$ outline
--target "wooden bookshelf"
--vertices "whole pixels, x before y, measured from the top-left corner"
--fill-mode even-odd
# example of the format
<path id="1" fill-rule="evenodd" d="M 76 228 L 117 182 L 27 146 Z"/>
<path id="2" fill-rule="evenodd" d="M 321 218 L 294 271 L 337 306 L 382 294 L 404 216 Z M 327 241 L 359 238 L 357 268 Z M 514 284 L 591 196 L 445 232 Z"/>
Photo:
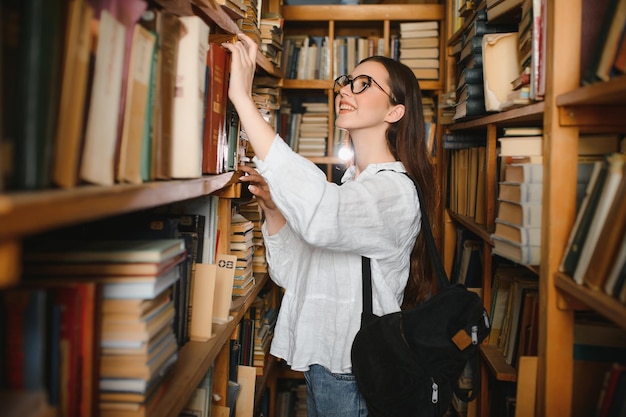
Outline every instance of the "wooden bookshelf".
<path id="1" fill-rule="evenodd" d="M 581 26 L 586 24 L 583 9 L 597 6 L 592 0 L 556 0 L 545 2 L 546 49 L 545 64 L 546 89 L 543 101 L 499 113 L 464 119 L 445 126 L 449 132 L 482 132 L 486 133 L 488 149 L 497 136 L 498 130 L 504 127 L 526 125 L 542 127 L 544 132 L 542 238 L 541 265 L 529 268 L 539 275 L 540 313 L 538 352 L 538 367 L 535 387 L 537 396 L 534 416 L 574 415 L 573 396 L 583 394 L 573 392 L 574 368 L 573 355 L 567 353 L 573 350 L 574 311 L 582 309 L 594 311 L 626 329 L 626 307 L 614 298 L 575 283 L 572 278 L 558 271 L 575 217 L 575 182 L 577 163 L 577 141 L 581 133 L 626 133 L 626 76 L 618 76 L 608 81 L 587 85 L 581 84 L 581 68 L 575 64 L 581 61 Z M 502 361 L 502 355 L 491 346 L 482 346 L 481 351 L 486 370 L 483 374 L 498 381 L 517 382 L 517 371 Z M 451 221 L 471 231 L 489 245 L 490 218 L 485 226 L 476 224 L 473 220 L 448 212 Z M 484 385 L 478 415 L 487 417 L 491 392 Z M 458 30 L 448 33 L 447 45 L 451 47 L 460 40 L 468 22 Z M 454 19 L 454 2 L 448 1 L 448 19 Z M 448 250 L 443 258 L 451 256 L 450 245 L 443 243 Z M 452 81 L 449 75 L 446 80 L 448 88 Z M 453 68 L 453 64 L 447 64 L 447 69 Z M 488 193 L 488 199 L 496 196 Z M 490 177 L 489 182 L 494 183 L 494 178 Z M 496 158 L 495 153 L 487 158 Z"/>
<path id="2" fill-rule="evenodd" d="M 60 231 L 69 226 L 77 226 L 88 222 L 158 207 L 207 195 L 220 195 L 220 228 L 224 233 L 229 231 L 231 199 L 238 197 L 240 171 L 186 180 L 167 180 L 147 182 L 139 185 L 121 184 L 110 186 L 79 185 L 71 189 L 48 189 L 33 191 L 7 191 L 0 193 L 0 291 L 21 285 L 21 251 L 24 240 L 50 231 Z M 178 359 L 166 380 L 161 399 L 151 416 L 177 416 L 187 403 L 211 366 L 220 361 L 220 356 L 237 326 L 263 287 L 270 284 L 268 273 L 255 274 L 255 286 L 251 294 L 233 300 L 230 313 L 233 318 L 230 322 L 212 327 L 216 335 L 207 342 L 188 341 L 178 352 Z M 237 33 L 241 31 L 235 20 L 212 0 L 153 0 L 156 4 L 178 16 L 197 15 L 209 24 L 212 33 Z M 280 79 L 283 74 L 260 52 L 257 56 L 257 69 L 259 74 Z M 17 404 L 0 401 L 0 415 L 29 405 L 19 400 L 20 396 L 3 390 L 2 399 L 8 395 L 17 400 Z M 258 391 L 257 402 L 266 385 L 272 368 L 266 370 L 264 377 L 257 379 Z M 59 409 L 36 413 L 31 416 L 59 415 Z M 224 238 L 220 247 L 228 244 L 228 240 Z"/>
<path id="3" fill-rule="evenodd" d="M 213 364 L 224 345 L 228 343 L 229 338 L 260 291 L 268 281 L 268 274 L 256 274 L 257 279 L 254 289 L 248 296 L 243 298 L 238 307 L 231 309 L 232 320 L 227 323 L 214 326 L 215 336 L 207 342 L 199 342 L 191 341 L 186 343 L 179 352 L 179 357 L 171 375 L 166 383 L 164 396 L 155 411 L 151 413 L 151 417 L 165 417 L 177 415 L 183 408 L 209 368 Z"/>

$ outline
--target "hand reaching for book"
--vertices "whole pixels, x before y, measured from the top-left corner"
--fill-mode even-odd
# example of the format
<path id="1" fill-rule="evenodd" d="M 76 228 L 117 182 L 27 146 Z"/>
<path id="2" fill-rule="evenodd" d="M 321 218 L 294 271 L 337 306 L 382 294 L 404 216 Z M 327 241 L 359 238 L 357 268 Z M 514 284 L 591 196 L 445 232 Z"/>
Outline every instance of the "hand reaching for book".
<path id="1" fill-rule="evenodd" d="M 286 220 L 272 199 L 268 185 L 264 178 L 253 168 L 248 166 L 243 165 L 238 168 L 246 174 L 246 175 L 240 177 L 239 181 L 241 182 L 248 183 L 248 188 L 250 191 L 256 198 L 265 215 L 265 220 L 269 234 L 272 235 L 276 233 L 286 224 Z"/>

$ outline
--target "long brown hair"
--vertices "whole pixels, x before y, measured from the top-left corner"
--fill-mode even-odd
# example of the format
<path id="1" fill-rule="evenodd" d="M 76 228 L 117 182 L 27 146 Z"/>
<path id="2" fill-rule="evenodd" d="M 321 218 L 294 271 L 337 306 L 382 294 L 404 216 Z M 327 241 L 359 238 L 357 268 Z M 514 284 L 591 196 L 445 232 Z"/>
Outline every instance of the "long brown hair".
<path id="1" fill-rule="evenodd" d="M 394 104 L 403 104 L 405 108 L 405 115 L 398 121 L 390 125 L 387 131 L 387 142 L 390 150 L 397 160 L 403 163 L 409 175 L 418 183 L 424 197 L 420 204 L 426 211 L 431 222 L 431 228 L 436 235 L 435 226 L 432 222 L 438 205 L 439 189 L 434 167 L 428 152 L 425 137 L 425 125 L 423 113 L 422 96 L 418 81 L 413 72 L 409 67 L 393 59 L 381 56 L 372 56 L 360 62 L 372 61 L 380 63 L 385 67 L 389 75 L 388 81 L 391 88 L 391 94 L 395 100 Z M 428 255 L 425 238 L 425 233 L 420 232 L 413 248 L 411 255 L 410 275 L 404 292 L 403 309 L 409 308 L 428 298 L 434 289 L 435 283 L 432 266 Z"/>

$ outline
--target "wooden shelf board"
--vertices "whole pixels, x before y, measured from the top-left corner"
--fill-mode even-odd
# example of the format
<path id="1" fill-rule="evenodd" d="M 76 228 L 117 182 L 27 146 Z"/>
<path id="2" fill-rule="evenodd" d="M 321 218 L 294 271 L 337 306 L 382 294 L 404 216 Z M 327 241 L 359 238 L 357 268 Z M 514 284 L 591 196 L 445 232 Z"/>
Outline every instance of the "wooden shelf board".
<path id="1" fill-rule="evenodd" d="M 616 299 L 600 291 L 596 291 L 578 284 L 570 277 L 562 273 L 557 273 L 554 280 L 555 286 L 569 296 L 581 302 L 588 307 L 596 311 L 614 322 L 622 328 L 626 329 L 626 305 L 621 303 Z"/>
<path id="2" fill-rule="evenodd" d="M 122 184 L 107 186 L 86 185 L 67 190 L 54 189 L 31 192 L 14 192 L 0 195 L 0 240 L 10 239 L 19 236 L 47 231 L 56 228 L 158 206 L 217 192 L 238 180 L 240 172 L 230 173 L 204 177 L 200 179 L 151 182 L 138 185 Z"/>
<path id="3" fill-rule="evenodd" d="M 604 82 L 588 85 L 558 96 L 556 100 L 557 106 L 562 107 L 588 105 L 626 105 L 626 74 Z"/>
<path id="4" fill-rule="evenodd" d="M 449 130 L 454 131 L 461 130 L 482 129 L 491 124 L 511 126 L 523 124 L 534 124 L 541 125 L 543 118 L 544 107 L 544 102 L 540 101 L 527 106 L 521 107 L 498 113 L 494 113 L 465 121 L 461 121 L 447 126 Z"/>
<path id="5" fill-rule="evenodd" d="M 333 87 L 333 81 L 329 80 L 306 80 L 288 79 L 284 79 L 282 87 L 284 89 L 317 89 L 328 90 Z"/>
<path id="6" fill-rule="evenodd" d="M 481 355 L 497 381 L 513 382 L 517 382 L 517 372 L 511 365 L 507 364 L 503 355 L 497 348 L 496 346 L 483 344 L 480 348 Z"/>
<path id="7" fill-rule="evenodd" d="M 474 219 L 469 217 L 460 215 L 453 212 L 448 209 L 449 216 L 454 220 L 461 224 L 479 237 L 493 247 L 493 243 L 491 239 L 491 233 L 487 230 L 485 226 L 480 224 L 476 223 Z"/>
<path id="8" fill-rule="evenodd" d="M 228 323 L 214 326 L 215 334 L 213 338 L 206 342 L 189 341 L 179 350 L 179 357 L 170 376 L 165 383 L 164 395 L 153 412 L 151 412 L 151 417 L 165 417 L 178 415 L 184 407 L 214 361 L 222 347 L 227 343 L 231 335 L 242 318 L 245 312 L 251 305 L 260 291 L 265 285 L 269 278 L 268 274 L 257 274 L 257 282 L 253 291 L 237 309 L 230 311 L 234 318 Z M 172 384 L 171 389 L 168 384 Z"/>
<path id="9" fill-rule="evenodd" d="M 443 20 L 445 16 L 444 5 L 428 4 L 362 4 L 357 7 L 353 5 L 313 5 L 291 6 L 283 6 L 282 11 L 282 15 L 285 21 L 361 21 L 372 20 L 372 16 L 377 16 L 376 20 L 395 20 L 399 21 L 432 20 Z M 412 17 L 412 16 L 419 16 L 418 20 Z"/>

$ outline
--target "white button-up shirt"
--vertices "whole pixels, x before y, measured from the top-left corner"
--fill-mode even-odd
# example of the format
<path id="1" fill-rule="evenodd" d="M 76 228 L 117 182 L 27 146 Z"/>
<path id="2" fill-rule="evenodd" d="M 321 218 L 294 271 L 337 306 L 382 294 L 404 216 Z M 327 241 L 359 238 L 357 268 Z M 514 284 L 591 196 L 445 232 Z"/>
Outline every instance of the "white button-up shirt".
<path id="1" fill-rule="evenodd" d="M 359 328 L 362 309 L 362 284 L 361 255 L 372 258 L 373 313 L 379 315 L 399 311 L 409 273 L 410 255 L 420 227 L 421 214 L 416 191 L 412 181 L 400 172 L 406 172 L 403 164 L 398 162 L 370 165 L 354 180 L 354 166 L 346 171 L 341 186 L 328 182 L 324 173 L 314 164 L 292 151 L 278 135 L 264 161 L 256 160 L 257 168 L 269 184 L 272 198 L 287 220 L 287 224 L 277 233 L 270 237 L 264 227 L 264 236 L 271 279 L 285 289 L 271 349 L 273 355 L 284 359 L 294 370 L 305 371 L 313 364 L 319 364 L 336 373 L 351 373 L 351 345 Z"/>

